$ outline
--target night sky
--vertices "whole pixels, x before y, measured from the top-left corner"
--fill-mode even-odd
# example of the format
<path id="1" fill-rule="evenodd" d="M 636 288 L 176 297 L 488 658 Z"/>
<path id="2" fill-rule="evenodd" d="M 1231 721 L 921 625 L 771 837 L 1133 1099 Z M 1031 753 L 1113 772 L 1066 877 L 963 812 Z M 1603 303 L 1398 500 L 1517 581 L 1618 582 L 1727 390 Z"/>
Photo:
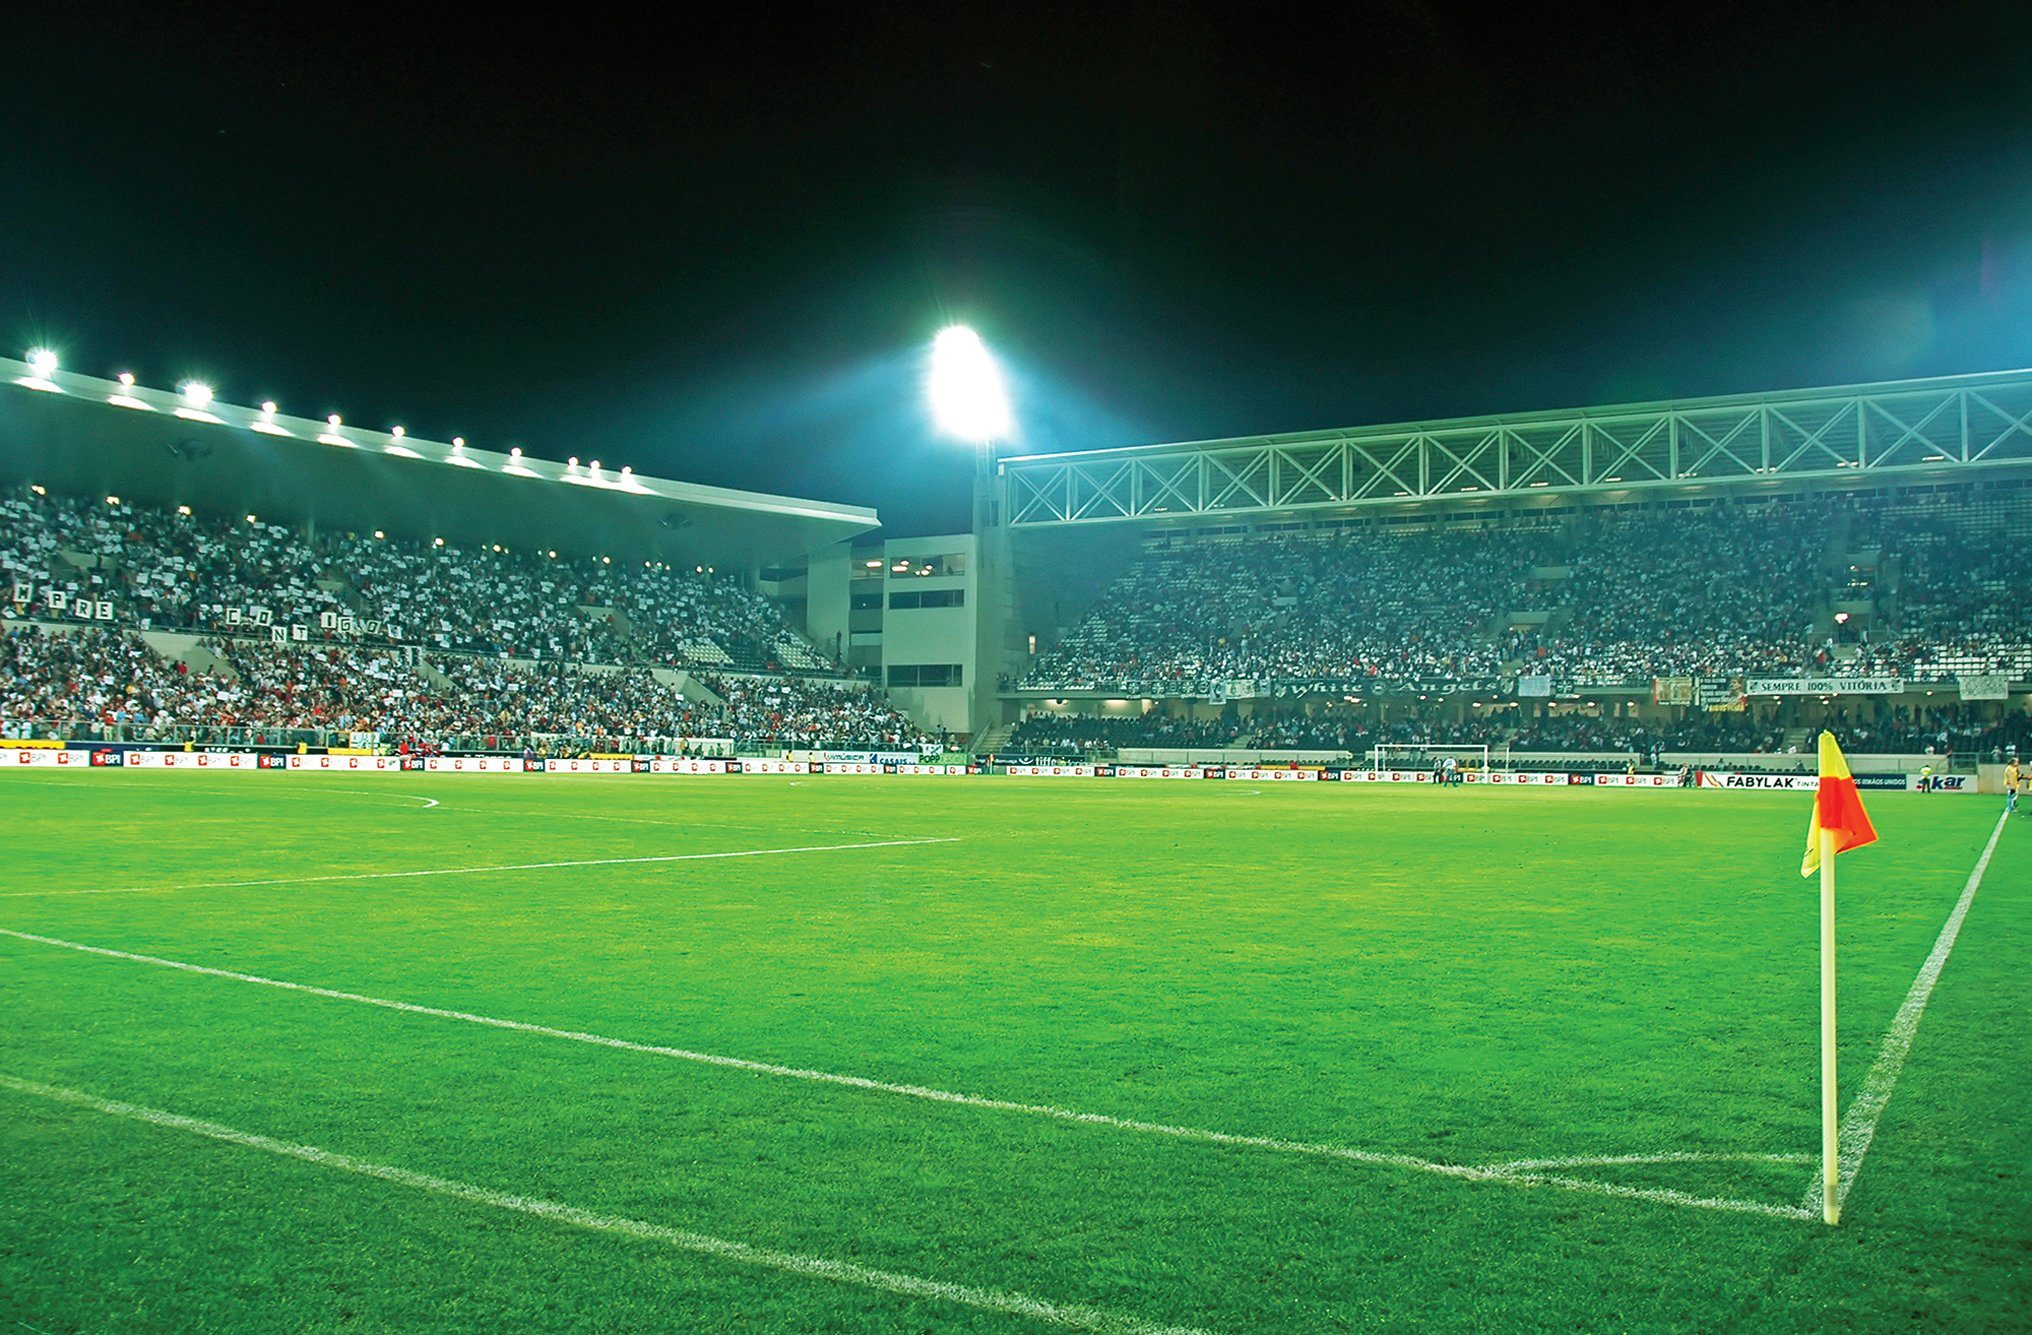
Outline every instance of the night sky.
<path id="1" fill-rule="evenodd" d="M 1589 8 L 1387 6 L 856 4 L 602 11 L 590 5 L 460 10 L 395 28 L 158 6 L 150 16 L 10 13 L 0 51 L 0 347 L 56 346 L 68 368 L 163 386 L 202 375 L 226 398 L 553 456 L 573 454 L 680 478 L 877 506 L 894 533 L 964 526 L 969 460 L 929 431 L 916 383 L 922 348 L 944 322 L 972 322 L 1012 368 L 1023 449 L 1064 449 L 2025 366 L 2032 348 L 2032 6 L 1825 5 Z"/>

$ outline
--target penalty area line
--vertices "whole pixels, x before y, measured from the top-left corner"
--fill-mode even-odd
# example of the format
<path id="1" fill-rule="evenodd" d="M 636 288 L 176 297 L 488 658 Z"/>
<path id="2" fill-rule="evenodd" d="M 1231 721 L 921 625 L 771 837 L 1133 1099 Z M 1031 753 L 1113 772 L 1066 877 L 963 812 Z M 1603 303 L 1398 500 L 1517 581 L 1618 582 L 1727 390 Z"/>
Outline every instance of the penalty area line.
<path id="1" fill-rule="evenodd" d="M 821 1256 L 789 1252 L 489 1188 L 230 1127 L 222 1124 L 0 1073 L 0 1087 L 24 1095 L 201 1137 L 477 1205 L 532 1216 L 583 1230 L 660 1244 L 689 1253 L 912 1298 L 936 1300 L 1104 1335 L 1205 1335 L 1196 1328 L 1165 1325 L 1089 1306 L 1053 1302 L 1014 1292 L 942 1281 Z"/>
<path id="2" fill-rule="evenodd" d="M 1580 1179 L 1542 1170 L 1581 1164 L 1573 1160 L 1516 1160 L 1481 1167 L 1335 1144 L 1235 1133 L 983 1096 L 637 1041 L 368 995 L 185 962 L 0 927 L 0 936 L 112 959 L 285 990 L 311 996 L 680 1061 L 924 1101 L 1228 1147 L 1404 1169 L 1470 1181 L 1522 1187 L 1535 1186 L 1684 1207 L 1789 1219 L 1816 1217 L 1801 1207 Z"/>
<path id="3" fill-rule="evenodd" d="M 1838 1178 L 1837 1206 L 1844 1204 L 1873 1141 L 1877 1125 L 1893 1093 L 1914 1042 L 1918 1026 L 2011 814 L 2007 811 L 2001 814 L 1957 901 L 1885 1035 L 1878 1054 L 1866 1074 L 1862 1088 L 1843 1117 L 1837 1131 Z M 1814 1155 L 1815 1174 L 1801 1203 L 1814 1218 L 1820 1218 L 1826 1197 L 1820 1155 Z"/>
<path id="4" fill-rule="evenodd" d="M 306 876 L 219 881 L 177 886 L 108 888 L 3 893 L 0 898 L 117 894 L 154 894 L 220 888 L 241 888 L 460 875 L 605 866 L 654 864 L 914 846 L 958 842 L 960 837 L 929 837 L 773 848 L 608 858 L 562 860 L 516 864 L 498 864 L 396 871 L 339 873 Z"/>

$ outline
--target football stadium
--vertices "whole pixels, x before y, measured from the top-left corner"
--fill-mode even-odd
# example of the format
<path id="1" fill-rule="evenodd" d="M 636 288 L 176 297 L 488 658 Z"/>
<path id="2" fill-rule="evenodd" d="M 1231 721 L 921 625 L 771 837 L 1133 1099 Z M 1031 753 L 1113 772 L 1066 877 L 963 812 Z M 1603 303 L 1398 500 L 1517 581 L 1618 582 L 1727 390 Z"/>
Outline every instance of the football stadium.
<path id="1" fill-rule="evenodd" d="M 985 461 L 976 532 L 875 542 L 868 511 L 503 455 L 62 371 L 43 352 L 4 365 L 5 777 L 12 826 L 57 832 L 11 859 L 0 938 L 11 986 L 8 1287 L 25 1306 L 89 1326 L 591 1319 L 709 1325 L 730 1309 L 761 1325 L 1228 1330 L 1515 1319 L 1510 1294 L 1578 1325 L 1772 1320 L 2006 1317 L 2022 1258 L 2022 1061 L 2032 1024 L 2012 987 L 2031 926 L 2028 846 L 1999 813 L 2031 730 L 2032 643 L 2020 601 L 2032 567 L 2032 374 Z M 1839 736 L 1880 845 L 1843 862 L 1836 1237 L 1823 1223 L 1816 914 L 1792 864 L 1823 773 L 1813 735 Z M 1433 1248 L 1479 1257 L 1484 1286 L 1408 1284 Z"/>
<path id="2" fill-rule="evenodd" d="M 1020 376 L 962 320 L 927 328 L 912 384 L 970 486 L 964 524 L 896 523 L 791 469 L 771 491 L 658 475 L 628 443 L 502 449 L 237 393 L 246 375 L 149 377 L 46 340 L 0 358 L 0 806 L 11 837 L 0 907 L 0 1324 L 26 1330 L 1095 1331 L 2025 1329 L 2032 1321 L 2031 1113 L 2032 805 L 2017 806 L 2032 730 L 2032 371 L 1996 370 L 1587 404 L 1161 444 L 1026 434 Z"/>

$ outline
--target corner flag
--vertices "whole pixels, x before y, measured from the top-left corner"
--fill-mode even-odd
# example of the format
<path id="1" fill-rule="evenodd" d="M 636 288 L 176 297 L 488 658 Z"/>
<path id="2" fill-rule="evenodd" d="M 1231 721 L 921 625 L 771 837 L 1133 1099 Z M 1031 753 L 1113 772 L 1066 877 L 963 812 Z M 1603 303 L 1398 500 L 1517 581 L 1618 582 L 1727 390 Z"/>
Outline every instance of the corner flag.
<path id="1" fill-rule="evenodd" d="M 1833 852 L 1839 854 L 1877 841 L 1878 836 L 1864 809 L 1854 780 L 1845 758 L 1832 734 L 1823 730 L 1819 736 L 1819 784 L 1809 825 L 1801 875 L 1810 877 L 1821 865 L 1823 833 L 1833 834 Z"/>
<path id="2" fill-rule="evenodd" d="M 1803 877 L 1819 872 L 1821 883 L 1822 1155 L 1823 1219 L 1829 1225 L 1838 1224 L 1840 1211 L 1839 1114 L 1836 1084 L 1837 1049 L 1835 943 L 1835 859 L 1839 853 L 1876 842 L 1878 836 L 1865 811 L 1844 755 L 1830 732 L 1819 734 L 1819 780 L 1801 869 Z"/>

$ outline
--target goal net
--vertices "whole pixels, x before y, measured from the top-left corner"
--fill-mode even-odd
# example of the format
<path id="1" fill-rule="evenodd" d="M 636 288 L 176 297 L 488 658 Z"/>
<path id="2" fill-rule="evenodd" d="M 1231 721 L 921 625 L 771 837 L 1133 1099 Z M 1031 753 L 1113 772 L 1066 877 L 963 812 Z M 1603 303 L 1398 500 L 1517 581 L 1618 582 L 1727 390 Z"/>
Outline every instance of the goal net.
<path id="1" fill-rule="evenodd" d="M 1440 767 L 1451 757 L 1459 770 L 1485 771 L 1490 768 L 1491 754 L 1488 744 L 1441 744 L 1425 742 L 1379 743 L 1370 748 L 1369 757 L 1372 770 L 1428 770 Z"/>

